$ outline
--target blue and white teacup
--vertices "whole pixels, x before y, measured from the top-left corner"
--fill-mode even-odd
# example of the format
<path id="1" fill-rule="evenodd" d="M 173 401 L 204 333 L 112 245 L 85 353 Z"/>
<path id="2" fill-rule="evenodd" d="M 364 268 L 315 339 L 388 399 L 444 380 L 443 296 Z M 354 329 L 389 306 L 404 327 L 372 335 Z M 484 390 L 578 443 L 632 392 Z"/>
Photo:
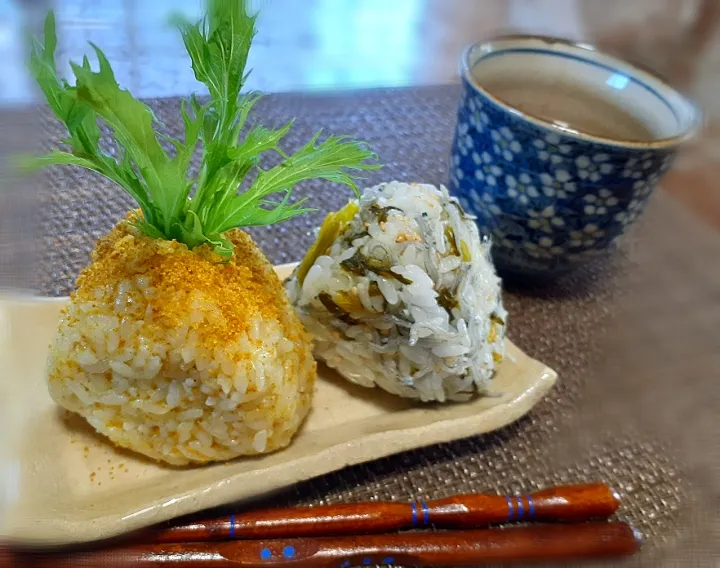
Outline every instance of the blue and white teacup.
<path id="1" fill-rule="evenodd" d="M 679 146 L 697 133 L 702 117 L 695 104 L 656 76 L 592 48 L 552 38 L 532 36 L 508 36 L 470 46 L 463 55 L 461 70 L 463 87 L 450 163 L 450 190 L 476 218 L 481 231 L 492 236 L 494 257 L 500 271 L 528 274 L 550 274 L 567 271 L 601 254 L 641 214 L 655 185 L 670 168 Z"/>

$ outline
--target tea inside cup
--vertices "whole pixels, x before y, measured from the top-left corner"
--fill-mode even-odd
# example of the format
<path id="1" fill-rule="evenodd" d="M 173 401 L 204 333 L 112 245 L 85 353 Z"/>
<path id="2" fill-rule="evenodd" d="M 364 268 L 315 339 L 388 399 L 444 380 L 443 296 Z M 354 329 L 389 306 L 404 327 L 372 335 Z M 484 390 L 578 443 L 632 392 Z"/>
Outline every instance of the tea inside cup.
<path id="1" fill-rule="evenodd" d="M 474 85 L 495 101 L 531 120 L 545 123 L 566 133 L 595 138 L 606 143 L 653 143 L 674 144 L 693 136 L 699 125 L 699 114 L 695 105 L 680 93 L 654 75 L 613 57 L 599 52 L 588 46 L 574 45 L 564 41 L 537 37 L 510 37 L 473 46 L 466 54 L 464 72 Z"/>

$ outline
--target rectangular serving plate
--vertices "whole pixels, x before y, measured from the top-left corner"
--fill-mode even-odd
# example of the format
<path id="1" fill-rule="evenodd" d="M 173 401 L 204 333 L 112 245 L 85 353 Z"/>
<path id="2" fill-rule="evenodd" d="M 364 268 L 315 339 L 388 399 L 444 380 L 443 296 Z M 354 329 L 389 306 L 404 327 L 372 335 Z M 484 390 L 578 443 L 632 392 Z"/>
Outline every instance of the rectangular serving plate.
<path id="1" fill-rule="evenodd" d="M 63 545 L 109 538 L 183 515 L 230 503 L 246 503 L 293 484 L 352 465 L 381 458 L 395 453 L 484 433 L 506 426 L 527 413 L 550 389 L 558 376 L 553 370 L 529 357 L 508 341 L 506 359 L 500 364 L 492 386 L 498 397 L 480 397 L 464 404 L 428 405 L 397 398 L 378 389 L 368 389 L 352 385 L 321 364 L 311 415 L 288 449 L 269 455 L 189 468 L 167 467 L 116 447 L 95 433 L 83 420 L 60 409 L 49 397 L 44 379 L 48 347 L 56 330 L 59 313 L 67 299 L 8 299 L 0 300 L 0 434 L 0 538 L 33 545 Z M 276 266 L 279 276 L 285 279 L 296 265 Z"/>

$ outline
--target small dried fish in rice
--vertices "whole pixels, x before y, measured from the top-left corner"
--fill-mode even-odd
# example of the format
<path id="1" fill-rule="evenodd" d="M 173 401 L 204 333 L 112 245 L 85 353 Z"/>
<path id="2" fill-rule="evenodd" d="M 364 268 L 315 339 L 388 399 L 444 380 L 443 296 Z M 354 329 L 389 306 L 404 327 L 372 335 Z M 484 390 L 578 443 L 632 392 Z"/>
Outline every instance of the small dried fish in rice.
<path id="1" fill-rule="evenodd" d="M 406 278 L 392 270 L 391 265 L 376 258 L 364 255 L 358 251 L 351 258 L 344 260 L 340 263 L 343 268 L 349 272 L 359 275 L 364 275 L 369 271 L 384 277 L 394 279 L 406 285 L 413 284 L 412 280 Z"/>

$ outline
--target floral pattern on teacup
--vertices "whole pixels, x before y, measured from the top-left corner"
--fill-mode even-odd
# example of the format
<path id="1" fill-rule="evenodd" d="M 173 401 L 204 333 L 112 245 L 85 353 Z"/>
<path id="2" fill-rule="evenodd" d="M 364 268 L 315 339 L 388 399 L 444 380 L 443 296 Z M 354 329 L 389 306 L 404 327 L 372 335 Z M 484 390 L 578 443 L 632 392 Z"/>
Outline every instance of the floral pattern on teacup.
<path id="1" fill-rule="evenodd" d="M 559 135 L 555 133 L 548 133 L 542 138 L 538 138 L 533 141 L 533 145 L 537 148 L 539 158 L 544 161 L 549 161 L 555 164 L 561 163 L 572 151 L 572 146 L 568 144 L 563 143 Z"/>
<path id="2" fill-rule="evenodd" d="M 599 182 L 603 177 L 613 172 L 613 165 L 606 162 L 611 158 L 605 153 L 601 153 L 590 157 L 585 155 L 578 156 L 574 161 L 578 177 L 582 180 L 588 180 L 592 182 Z"/>
<path id="3" fill-rule="evenodd" d="M 494 143 L 493 145 L 493 149 L 496 154 L 503 157 L 507 161 L 513 161 L 516 154 L 520 154 L 522 151 L 522 147 L 519 142 L 515 139 L 514 135 L 510 129 L 505 126 L 499 129 L 491 131 L 491 136 Z"/>

